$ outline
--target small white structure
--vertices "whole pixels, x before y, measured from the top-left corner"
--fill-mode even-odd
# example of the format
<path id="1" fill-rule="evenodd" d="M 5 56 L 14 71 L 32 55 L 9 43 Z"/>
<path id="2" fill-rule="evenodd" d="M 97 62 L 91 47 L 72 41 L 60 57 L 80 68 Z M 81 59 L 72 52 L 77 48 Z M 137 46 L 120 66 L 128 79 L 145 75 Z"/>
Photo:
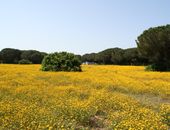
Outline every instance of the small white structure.
<path id="1" fill-rule="evenodd" d="M 90 62 L 87 61 L 82 63 L 84 65 L 96 65 L 96 63 L 94 62 Z"/>

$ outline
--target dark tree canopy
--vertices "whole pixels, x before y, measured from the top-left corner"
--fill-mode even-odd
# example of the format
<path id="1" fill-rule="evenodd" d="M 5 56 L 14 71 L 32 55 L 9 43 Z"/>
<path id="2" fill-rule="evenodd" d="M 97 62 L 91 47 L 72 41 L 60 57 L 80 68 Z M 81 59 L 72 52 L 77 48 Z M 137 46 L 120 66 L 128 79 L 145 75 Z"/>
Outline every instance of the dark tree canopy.
<path id="1" fill-rule="evenodd" d="M 136 42 L 139 50 L 141 54 L 142 55 L 148 58 L 149 58 L 150 62 L 154 65 L 155 70 L 162 71 L 164 71 L 169 70 L 170 66 L 170 25 L 165 25 L 167 26 L 162 26 L 151 28 L 143 32 L 138 38 Z"/>
<path id="2" fill-rule="evenodd" d="M 19 63 L 18 62 L 20 59 L 21 51 L 17 49 L 7 48 L 6 48 L 2 50 L 1 53 L 1 59 L 3 63 L 9 63 L 7 64 L 13 63 L 11 64 L 15 63 Z"/>
<path id="3" fill-rule="evenodd" d="M 0 63 L 3 63 L 1 51 L 0 54 Z"/>
<path id="4" fill-rule="evenodd" d="M 43 59 L 46 54 L 47 53 L 43 53 L 35 50 L 25 50 L 27 51 L 22 51 L 21 55 L 21 59 L 27 60 L 33 63 L 34 64 L 40 64 L 41 63 Z"/>
<path id="5" fill-rule="evenodd" d="M 124 50 L 119 48 L 116 48 L 112 50 L 111 57 L 111 62 L 114 64 L 121 64 L 119 65 L 124 64 Z"/>
<path id="6" fill-rule="evenodd" d="M 47 55 L 46 53 L 33 50 L 21 50 L 10 48 L 5 48 L 6 49 L 2 49 L 0 52 L 0 63 L 15 64 L 19 63 L 20 61 L 25 60 L 29 61 L 31 63 L 36 64 L 40 64 L 42 61 L 45 55 Z"/>
<path id="7" fill-rule="evenodd" d="M 115 49 L 118 49 L 116 48 L 111 49 L 113 48 L 109 49 L 107 49 L 98 53 L 96 57 L 96 59 L 99 63 L 106 64 L 112 64 L 112 60 L 111 62 L 112 55 Z"/>
<path id="8" fill-rule="evenodd" d="M 120 48 L 111 48 L 102 51 L 98 53 L 93 53 L 82 55 L 84 56 L 79 55 L 75 55 L 75 56 L 81 63 L 85 62 L 91 64 L 107 64 L 124 65 L 144 65 L 148 63 L 147 60 L 148 62 L 147 58 L 142 57 L 144 56 L 139 55 L 138 50 L 137 48 L 122 49 Z M 10 49 L 11 51 L 7 51 L 8 49 L 3 49 L 2 52 L 0 50 L 0 63 L 6 63 L 8 62 L 6 61 L 10 59 L 10 62 L 7 63 L 14 63 L 25 64 L 31 63 L 34 64 L 41 64 L 43 59 L 47 54 L 48 53 L 41 52 L 34 50 L 24 50 Z M 17 53 L 14 53 L 15 51 L 20 53 L 17 55 L 13 55 Z"/>
<path id="9" fill-rule="evenodd" d="M 131 48 L 124 50 L 124 55 L 123 53 L 124 61 L 127 65 L 136 64 L 138 63 L 136 63 L 138 59 L 138 52 L 137 48 Z"/>
<path id="10" fill-rule="evenodd" d="M 19 61 L 18 64 L 32 64 L 32 62 L 28 60 L 23 59 Z"/>
<path id="11" fill-rule="evenodd" d="M 82 62 L 82 58 L 81 55 L 74 55 L 80 60 L 78 61 Z"/>
<path id="12" fill-rule="evenodd" d="M 83 55 L 81 59 L 82 59 L 82 62 L 87 62 L 85 61 L 89 62 L 93 62 L 96 61 L 96 53 L 90 53 L 92 54 L 87 54 Z"/>
<path id="13" fill-rule="evenodd" d="M 54 53 L 53 53 L 46 56 L 45 57 L 43 60 L 42 65 L 42 70 L 45 71 L 81 71 L 81 63 L 79 59 L 75 55 L 71 53 L 64 52 L 56 53 L 58 52 Z"/>
<path id="14" fill-rule="evenodd" d="M 94 62 L 100 64 L 107 64 L 124 65 L 143 65 L 148 64 L 148 59 L 143 57 L 140 54 L 139 56 L 138 49 L 136 48 L 123 49 L 119 48 L 109 48 L 111 49 L 107 49 L 98 53 L 96 53 L 86 54 L 82 56 L 82 62 Z"/>
<path id="15" fill-rule="evenodd" d="M 148 64 L 148 59 L 140 55 L 138 49 L 136 48 L 129 48 L 124 50 L 124 54 L 123 55 L 124 59 L 123 63 L 127 65 L 144 65 Z"/>

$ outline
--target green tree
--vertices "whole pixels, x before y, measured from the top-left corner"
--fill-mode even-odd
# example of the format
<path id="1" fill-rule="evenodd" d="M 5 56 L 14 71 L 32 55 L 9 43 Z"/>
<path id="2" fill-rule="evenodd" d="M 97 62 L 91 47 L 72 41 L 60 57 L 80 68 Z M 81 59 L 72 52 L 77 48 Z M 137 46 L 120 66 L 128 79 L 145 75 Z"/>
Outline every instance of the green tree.
<path id="1" fill-rule="evenodd" d="M 82 62 L 95 62 L 96 60 L 96 53 L 89 53 L 91 54 L 86 54 L 82 56 Z"/>
<path id="2" fill-rule="evenodd" d="M 81 63 L 79 59 L 75 55 L 71 53 L 64 52 L 56 53 L 58 52 L 50 54 L 46 56 L 45 56 L 42 62 L 42 70 L 45 71 L 81 71 Z"/>
<path id="3" fill-rule="evenodd" d="M 79 60 L 79 62 L 80 60 L 82 64 L 82 56 L 80 55 L 75 55 Z"/>
<path id="4" fill-rule="evenodd" d="M 124 52 L 123 56 L 124 58 L 123 64 L 128 65 L 147 65 L 148 63 L 148 59 L 147 58 L 140 55 L 138 49 L 136 48 L 127 48 L 129 49 L 125 49 Z"/>
<path id="5" fill-rule="evenodd" d="M 1 51 L 0 54 L 0 63 L 3 63 Z"/>
<path id="6" fill-rule="evenodd" d="M 123 53 L 124 55 L 124 50 L 120 48 L 115 48 L 112 50 L 111 59 L 112 64 L 116 64 L 120 65 L 124 64 L 124 57 Z"/>
<path id="7" fill-rule="evenodd" d="M 18 63 L 18 62 L 20 59 L 21 51 L 17 49 L 8 48 L 4 48 L 6 49 L 1 50 L 1 59 L 3 63 L 5 63 L 10 64 L 11 62 L 11 64 Z"/>
<path id="8" fill-rule="evenodd" d="M 48 54 L 44 53 L 34 50 L 24 50 L 23 52 L 22 50 L 21 59 L 22 59 L 30 61 L 34 64 L 41 64 L 42 61 L 45 55 L 46 55 Z"/>
<path id="9" fill-rule="evenodd" d="M 111 54 L 109 50 L 105 50 L 96 54 L 96 59 L 97 63 L 102 64 L 112 64 L 111 61 Z"/>
<path id="10" fill-rule="evenodd" d="M 19 61 L 18 64 L 32 64 L 32 62 L 28 60 L 23 59 Z"/>
<path id="11" fill-rule="evenodd" d="M 141 54 L 142 55 L 149 58 L 149 59 L 152 64 L 153 68 L 151 67 L 153 70 L 162 71 L 166 71 L 170 69 L 170 25 L 165 25 L 167 26 L 162 26 L 151 28 L 147 30 L 146 30 L 138 37 L 136 42 L 139 50 Z"/>

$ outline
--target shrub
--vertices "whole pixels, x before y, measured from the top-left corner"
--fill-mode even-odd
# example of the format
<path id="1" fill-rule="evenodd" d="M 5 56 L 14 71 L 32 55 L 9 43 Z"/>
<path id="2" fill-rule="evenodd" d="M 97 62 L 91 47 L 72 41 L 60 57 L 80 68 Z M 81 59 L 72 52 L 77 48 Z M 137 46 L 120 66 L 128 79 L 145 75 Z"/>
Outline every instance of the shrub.
<path id="1" fill-rule="evenodd" d="M 81 71 L 81 63 L 79 59 L 73 54 L 71 53 L 63 52 L 57 53 L 58 52 L 50 54 L 46 56 L 45 56 L 42 62 L 42 70 L 45 71 Z"/>
<path id="2" fill-rule="evenodd" d="M 169 67 L 164 63 L 156 63 L 154 64 L 149 65 L 144 69 L 147 71 L 169 71 Z"/>
<path id="3" fill-rule="evenodd" d="M 24 59 L 21 60 L 17 63 L 22 64 L 32 64 L 32 62 L 28 60 Z"/>

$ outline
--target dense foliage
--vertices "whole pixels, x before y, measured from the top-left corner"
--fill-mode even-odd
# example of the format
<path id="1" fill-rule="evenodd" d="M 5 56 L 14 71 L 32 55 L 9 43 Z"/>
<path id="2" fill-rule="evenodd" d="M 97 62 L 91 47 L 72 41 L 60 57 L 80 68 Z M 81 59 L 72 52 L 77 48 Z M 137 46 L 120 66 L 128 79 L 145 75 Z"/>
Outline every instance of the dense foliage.
<path id="1" fill-rule="evenodd" d="M 109 48 L 111 49 L 107 49 L 98 53 L 85 54 L 81 56 L 82 55 L 75 55 L 82 63 L 85 62 L 89 62 L 99 64 L 106 64 L 125 65 L 144 65 L 148 64 L 148 59 L 143 57 L 144 56 L 139 55 L 137 48 L 122 49 L 120 48 Z M 0 63 L 17 63 L 21 60 L 23 59 L 31 62 L 34 64 L 41 64 L 41 63 L 43 59 L 47 54 L 48 53 L 41 52 L 34 50 L 21 50 L 13 49 L 9 48 L 11 49 L 3 49 L 0 53 Z"/>
<path id="2" fill-rule="evenodd" d="M 58 52 L 54 53 L 53 53 L 46 56 L 45 57 L 42 62 L 42 70 L 45 71 L 81 71 L 81 63 L 79 59 L 75 55 L 71 53 L 64 52 L 56 53 Z"/>
<path id="3" fill-rule="evenodd" d="M 4 63 L 18 63 L 18 62 L 20 59 L 21 51 L 17 49 L 6 48 L 2 50 L 1 51 L 1 61 Z"/>
<path id="4" fill-rule="evenodd" d="M 28 60 L 32 62 L 34 64 L 40 64 L 41 63 L 43 59 L 46 54 L 46 53 L 35 51 L 37 50 L 24 50 L 26 51 L 22 51 L 21 58 L 22 59 Z"/>
<path id="5" fill-rule="evenodd" d="M 82 56 L 82 62 L 94 62 L 100 64 L 107 64 L 124 65 L 143 65 L 148 64 L 148 59 L 143 57 L 140 55 L 139 54 L 137 48 L 122 49 L 120 48 L 110 48 L 112 49 L 107 49 L 98 53 L 96 53 L 86 54 Z"/>
<path id="6" fill-rule="evenodd" d="M 167 26 L 162 26 L 151 28 L 147 30 L 144 31 L 138 38 L 137 42 L 138 48 L 141 54 L 149 59 L 152 64 L 151 67 L 150 65 L 151 70 L 165 71 L 170 70 L 170 25 L 165 25 Z"/>
<path id="7" fill-rule="evenodd" d="M 24 59 L 21 60 L 17 63 L 22 64 L 32 64 L 32 62 L 28 60 Z"/>
<path id="8" fill-rule="evenodd" d="M 6 48 L 0 51 L 0 63 L 15 64 L 17 64 L 23 60 L 25 60 L 29 61 L 34 64 L 40 64 L 42 61 L 45 55 L 47 55 L 46 53 L 33 50 L 21 50 L 10 48 Z"/>

